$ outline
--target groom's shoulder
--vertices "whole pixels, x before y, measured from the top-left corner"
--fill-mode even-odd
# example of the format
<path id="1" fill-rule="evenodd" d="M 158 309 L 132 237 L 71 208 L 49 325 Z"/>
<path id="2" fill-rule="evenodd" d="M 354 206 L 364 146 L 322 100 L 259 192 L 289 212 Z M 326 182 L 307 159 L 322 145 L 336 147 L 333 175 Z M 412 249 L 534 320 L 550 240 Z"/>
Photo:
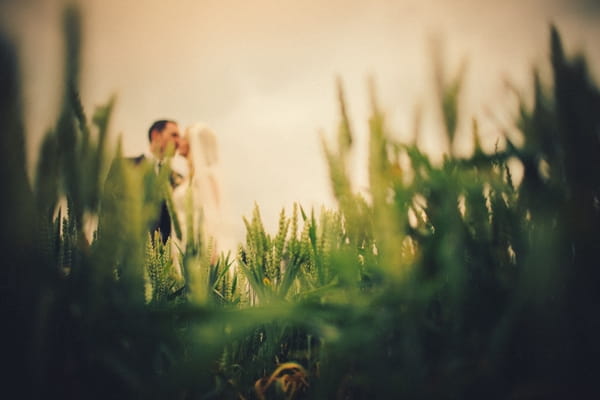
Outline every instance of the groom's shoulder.
<path id="1" fill-rule="evenodd" d="M 147 163 L 147 157 L 143 154 L 138 156 L 132 157 L 125 157 L 119 156 L 114 158 L 109 169 L 108 178 L 110 178 L 115 174 L 117 170 L 121 170 L 122 168 L 139 170 L 143 166 Z"/>
<path id="2" fill-rule="evenodd" d="M 144 154 L 134 157 L 126 157 L 125 160 L 136 166 L 141 164 L 142 163 L 143 163 L 146 158 Z"/>

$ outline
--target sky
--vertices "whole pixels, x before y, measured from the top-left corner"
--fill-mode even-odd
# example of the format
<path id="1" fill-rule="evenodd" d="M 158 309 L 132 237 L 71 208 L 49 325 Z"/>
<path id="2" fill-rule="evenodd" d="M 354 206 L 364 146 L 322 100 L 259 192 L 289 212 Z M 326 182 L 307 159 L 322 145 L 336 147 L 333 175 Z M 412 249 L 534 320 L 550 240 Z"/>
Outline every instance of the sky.
<path id="1" fill-rule="evenodd" d="M 409 140 L 413 131 L 415 110 L 422 110 L 422 133 L 419 142 L 423 149 L 438 158 L 443 150 L 432 87 L 431 42 L 435 40 L 442 45 L 445 70 L 452 75 L 465 59 L 467 70 L 457 152 L 468 154 L 470 139 L 467 129 L 473 116 L 479 119 L 485 148 L 492 149 L 499 136 L 499 125 L 509 124 L 515 98 L 506 87 L 506 80 L 525 90 L 528 86 L 534 64 L 547 69 L 549 23 L 557 24 L 569 52 L 584 51 L 597 78 L 600 65 L 600 0 L 506 0 L 501 2 L 481 0 L 302 0 L 170 0 L 89 0 L 80 2 L 83 18 L 81 97 L 88 114 L 115 94 L 117 101 L 110 128 L 111 144 L 121 136 L 125 155 L 138 155 L 147 148 L 147 129 L 154 120 L 162 118 L 176 119 L 182 127 L 203 121 L 217 133 L 220 153 L 220 183 L 225 201 L 223 223 L 234 242 L 243 240 L 242 215 L 249 216 L 255 203 L 260 206 L 267 228 L 274 231 L 282 206 L 289 210 L 295 201 L 307 208 L 335 207 L 320 139 L 334 140 L 339 119 L 335 79 L 342 79 L 356 143 L 352 173 L 357 191 L 366 188 L 365 150 L 369 111 L 367 80 L 372 77 L 392 135 L 399 140 Z M 0 0 L 0 24 L 18 44 L 21 57 L 29 166 L 32 171 L 42 135 L 53 125 L 58 111 L 62 74 L 61 0 Z"/>

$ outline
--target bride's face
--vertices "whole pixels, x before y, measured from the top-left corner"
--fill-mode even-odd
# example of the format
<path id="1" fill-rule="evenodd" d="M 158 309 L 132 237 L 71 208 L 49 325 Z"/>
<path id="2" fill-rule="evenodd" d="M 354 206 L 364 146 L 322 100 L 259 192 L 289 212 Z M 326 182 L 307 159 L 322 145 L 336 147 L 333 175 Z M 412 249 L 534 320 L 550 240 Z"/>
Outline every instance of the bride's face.
<path id="1" fill-rule="evenodd" d="M 190 149 L 189 141 L 187 137 L 183 136 L 185 137 L 180 138 L 179 143 L 178 151 L 181 156 L 186 157 L 188 156 Z"/>

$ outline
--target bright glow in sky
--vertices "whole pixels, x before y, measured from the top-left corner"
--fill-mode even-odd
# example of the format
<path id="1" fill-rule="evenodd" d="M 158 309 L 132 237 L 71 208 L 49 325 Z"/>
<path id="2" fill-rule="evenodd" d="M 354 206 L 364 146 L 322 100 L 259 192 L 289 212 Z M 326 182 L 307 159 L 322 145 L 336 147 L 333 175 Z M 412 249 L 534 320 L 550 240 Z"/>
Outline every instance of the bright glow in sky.
<path id="1" fill-rule="evenodd" d="M 432 98 L 429 38 L 436 34 L 444 44 L 447 70 L 454 72 L 464 56 L 468 61 L 463 120 L 463 134 L 472 116 L 480 117 L 485 146 L 492 147 L 498 137 L 497 126 L 485 117 L 487 107 L 501 120 L 508 120 L 511 98 L 502 82 L 506 78 L 525 89 L 533 64 L 543 64 L 547 60 L 548 22 L 557 23 L 570 53 L 584 49 L 593 67 L 600 67 L 598 1 L 522 0 L 499 1 L 467 0 L 296 0 L 171 0 L 90 0 L 82 2 L 84 28 L 81 93 L 88 114 L 114 94 L 119 97 L 111 125 L 112 140 L 122 134 L 125 155 L 141 154 L 147 146 L 146 132 L 152 121 L 164 117 L 176 119 L 182 127 L 201 121 L 207 123 L 218 135 L 222 173 L 221 182 L 228 209 L 225 222 L 236 241 L 243 239 L 242 215 L 250 215 L 255 200 L 260 205 L 267 228 L 274 229 L 279 211 L 297 201 L 306 207 L 333 206 L 319 133 L 333 139 L 338 121 L 335 85 L 336 75 L 343 79 L 357 143 L 355 176 L 358 190 L 366 184 L 366 174 L 363 165 L 368 119 L 367 77 L 374 76 L 380 103 L 388 117 L 388 125 L 399 138 L 411 136 L 415 106 L 423 107 L 424 149 L 439 154 L 438 124 Z M 1 23 L 19 42 L 23 68 L 29 162 L 33 165 L 42 134 L 54 123 L 61 84 L 62 44 L 60 22 L 62 0 L 4 0 L 0 1 Z"/>

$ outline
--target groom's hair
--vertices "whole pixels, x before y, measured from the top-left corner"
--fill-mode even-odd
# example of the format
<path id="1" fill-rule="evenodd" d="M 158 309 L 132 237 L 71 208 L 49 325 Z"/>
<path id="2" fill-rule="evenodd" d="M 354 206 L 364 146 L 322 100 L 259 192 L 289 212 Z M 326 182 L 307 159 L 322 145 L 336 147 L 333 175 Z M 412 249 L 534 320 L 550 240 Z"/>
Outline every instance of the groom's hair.
<path id="1" fill-rule="evenodd" d="M 152 132 L 156 130 L 156 131 L 161 132 L 163 131 L 167 123 L 172 123 L 176 124 L 176 122 L 172 120 L 168 120 L 164 119 L 162 120 L 158 120 L 153 123 L 150 127 L 148 131 L 148 138 L 149 142 L 151 142 Z"/>

